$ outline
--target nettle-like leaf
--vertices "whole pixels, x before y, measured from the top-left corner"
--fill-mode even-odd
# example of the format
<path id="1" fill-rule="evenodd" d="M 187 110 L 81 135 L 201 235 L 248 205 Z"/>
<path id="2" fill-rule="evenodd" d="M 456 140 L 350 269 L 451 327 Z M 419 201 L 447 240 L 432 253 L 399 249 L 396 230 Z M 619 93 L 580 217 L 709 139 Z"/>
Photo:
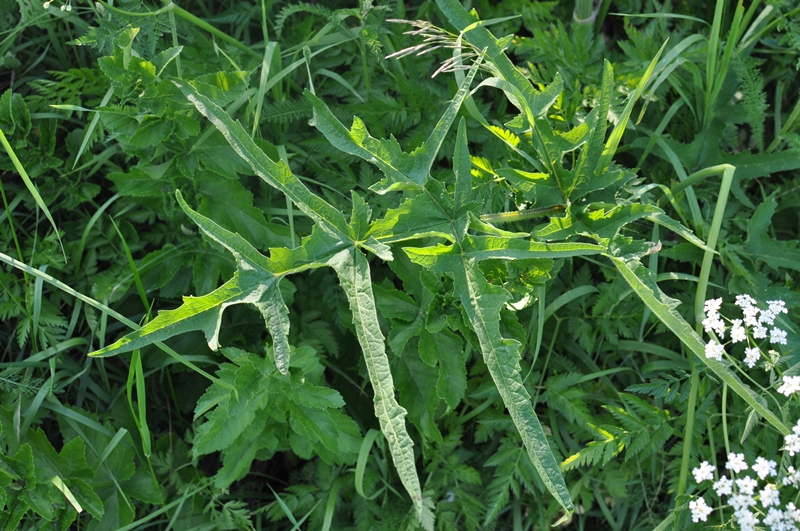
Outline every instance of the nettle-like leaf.
<path id="1" fill-rule="evenodd" d="M 797 240 L 779 241 L 769 237 L 767 231 L 777 208 L 776 193 L 773 193 L 762 202 L 748 221 L 748 236 L 743 246 L 743 251 L 753 259 L 763 262 L 773 268 L 787 268 L 800 271 L 800 251 Z"/>
<path id="2" fill-rule="evenodd" d="M 223 363 L 217 373 L 219 380 L 228 383 L 230 387 L 213 383 L 198 401 L 195 411 L 195 419 L 205 417 L 206 421 L 197 428 L 192 451 L 195 458 L 221 450 L 223 466 L 215 478 L 215 484 L 222 489 L 245 475 L 256 456 L 261 460 L 270 457 L 278 450 L 290 446 L 300 457 L 310 458 L 314 453 L 330 464 L 350 464 L 356 460 L 360 443 L 360 433 L 354 422 L 339 410 L 345 403 L 337 391 L 323 385 L 323 368 L 316 360 L 315 352 L 306 346 L 296 350 L 292 360 L 293 372 L 290 378 L 282 376 L 270 359 L 234 348 L 225 348 L 221 351 L 233 363 Z"/>

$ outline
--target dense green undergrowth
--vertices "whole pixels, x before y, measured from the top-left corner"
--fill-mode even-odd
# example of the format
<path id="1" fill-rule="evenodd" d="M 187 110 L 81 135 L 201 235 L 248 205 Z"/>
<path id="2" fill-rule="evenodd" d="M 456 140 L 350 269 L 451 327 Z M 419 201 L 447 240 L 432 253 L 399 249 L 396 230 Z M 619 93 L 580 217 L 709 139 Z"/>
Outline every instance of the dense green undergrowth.
<path id="1" fill-rule="evenodd" d="M 5 529 L 600 529 L 749 528 L 735 498 L 713 502 L 728 463 L 774 459 L 774 474 L 758 478 L 783 487 L 780 495 L 752 492 L 748 510 L 766 526 L 789 525 L 795 461 L 792 430 L 800 417 L 793 379 L 800 371 L 798 355 L 800 187 L 800 9 L 791 2 L 599 2 L 594 17 L 578 24 L 589 2 L 473 1 L 287 3 L 274 1 L 37 3 L 0 2 L 0 95 L 0 262 L 0 525 Z M 763 319 L 749 322 L 744 294 L 754 297 Z"/>

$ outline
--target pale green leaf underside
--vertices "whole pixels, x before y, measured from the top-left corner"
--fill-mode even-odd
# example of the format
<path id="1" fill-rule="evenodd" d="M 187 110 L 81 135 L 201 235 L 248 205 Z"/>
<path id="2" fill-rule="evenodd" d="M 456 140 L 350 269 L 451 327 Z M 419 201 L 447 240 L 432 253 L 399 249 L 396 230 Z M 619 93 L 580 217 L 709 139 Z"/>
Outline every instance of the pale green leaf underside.
<path id="1" fill-rule="evenodd" d="M 360 251 L 352 248 L 336 254 L 328 263 L 336 271 L 349 302 L 353 317 L 353 324 L 364 355 L 371 383 L 373 387 L 375 412 L 380 422 L 382 431 L 388 443 L 396 469 L 403 484 L 410 495 L 418 514 L 422 513 L 422 493 L 416 469 L 412 439 L 407 432 L 404 419 L 407 412 L 396 400 L 394 392 L 394 384 L 386 351 L 384 337 L 380 329 L 367 259 Z"/>

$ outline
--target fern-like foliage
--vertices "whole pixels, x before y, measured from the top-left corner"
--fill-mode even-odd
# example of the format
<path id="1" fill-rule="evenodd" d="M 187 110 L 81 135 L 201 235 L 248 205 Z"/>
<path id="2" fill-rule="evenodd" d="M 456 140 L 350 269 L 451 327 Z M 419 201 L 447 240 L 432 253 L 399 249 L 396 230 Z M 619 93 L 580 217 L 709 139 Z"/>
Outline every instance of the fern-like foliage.
<path id="1" fill-rule="evenodd" d="M 337 19 L 338 12 L 330 9 L 320 4 L 315 4 L 303 2 L 283 7 L 275 20 L 275 30 L 279 38 L 282 35 L 283 29 L 288 18 L 294 14 L 303 13 L 319 16 L 332 21 Z"/>
<path id="2" fill-rule="evenodd" d="M 309 102 L 304 98 L 268 103 L 262 107 L 261 119 L 272 123 L 285 124 L 309 118 L 312 113 L 312 108 Z"/>
<path id="3" fill-rule="evenodd" d="M 645 458 L 662 449 L 673 432 L 669 413 L 633 395 L 620 393 L 625 407 L 608 405 L 603 407 L 619 422 L 619 426 L 605 425 L 595 428 L 596 440 L 588 443 L 585 448 L 569 457 L 560 465 L 563 470 L 571 470 L 583 466 L 604 465 L 625 450 L 625 461 L 639 455 Z"/>
<path id="4" fill-rule="evenodd" d="M 531 493 L 539 491 L 535 486 L 537 482 L 535 470 L 524 448 L 518 441 L 511 438 L 505 438 L 495 454 L 485 462 L 487 467 L 495 467 L 494 479 L 488 486 L 486 490 L 486 504 L 487 510 L 484 520 L 484 528 L 496 520 L 502 510 L 507 506 L 512 494 L 518 498 L 524 489 Z"/>
<path id="5" fill-rule="evenodd" d="M 748 124 L 750 125 L 752 136 L 760 152 L 764 150 L 764 125 L 768 107 L 765 93 L 763 89 L 763 78 L 756 61 L 749 58 L 740 58 L 739 65 L 741 69 L 741 80 L 740 87 L 742 94 L 742 103 Z"/>
<path id="6" fill-rule="evenodd" d="M 782 17 L 779 21 L 777 28 L 781 31 L 784 32 L 780 39 L 780 43 L 788 46 L 796 51 L 800 49 L 800 25 L 795 21 Z M 800 71 L 800 56 L 796 63 L 795 68 Z"/>

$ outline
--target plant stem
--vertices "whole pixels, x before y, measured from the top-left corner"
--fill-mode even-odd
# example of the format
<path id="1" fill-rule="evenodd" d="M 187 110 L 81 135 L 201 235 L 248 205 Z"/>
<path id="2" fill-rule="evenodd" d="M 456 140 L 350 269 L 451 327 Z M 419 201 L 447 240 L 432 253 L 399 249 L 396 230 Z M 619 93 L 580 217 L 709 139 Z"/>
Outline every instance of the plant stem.
<path id="1" fill-rule="evenodd" d="M 576 23 L 583 25 L 593 23 L 595 14 L 594 9 L 593 0 L 576 0 L 573 16 Z"/>
<path id="2" fill-rule="evenodd" d="M 707 242 L 707 248 L 715 249 L 735 170 L 735 166 L 724 164 L 702 170 L 693 174 L 680 184 L 688 187 L 687 182 L 692 183 L 710 176 L 722 173 L 722 180 L 710 231 Z M 692 369 L 690 393 L 687 408 L 682 457 L 678 488 L 676 497 L 680 498 L 686 491 L 692 450 L 692 443 L 698 390 L 699 386 L 699 373 L 694 361 L 692 354 L 689 354 L 689 361 Z M 701 318 L 708 285 L 709 278 L 714 255 L 713 251 L 705 251 L 700 273 L 695 301 L 695 328 L 699 335 L 702 331 Z"/>

